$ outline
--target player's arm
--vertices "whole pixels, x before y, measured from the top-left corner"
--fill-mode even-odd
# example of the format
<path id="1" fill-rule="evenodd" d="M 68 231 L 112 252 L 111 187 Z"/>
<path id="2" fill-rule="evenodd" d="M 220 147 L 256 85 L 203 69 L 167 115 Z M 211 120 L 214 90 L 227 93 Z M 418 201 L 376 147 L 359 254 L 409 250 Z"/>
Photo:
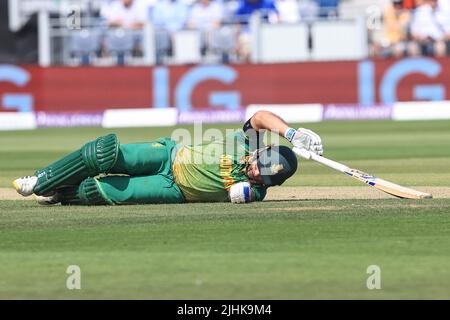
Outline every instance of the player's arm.
<path id="1" fill-rule="evenodd" d="M 314 152 L 320 155 L 323 155 L 323 148 L 320 136 L 314 132 L 308 129 L 300 128 L 297 130 L 289 126 L 283 119 L 271 112 L 267 111 L 258 111 L 248 120 L 244 126 L 244 131 L 251 129 L 255 130 L 257 132 L 264 130 L 269 130 L 276 133 L 290 141 L 295 147 L 302 148 Z"/>
<path id="2" fill-rule="evenodd" d="M 249 120 L 252 128 L 258 132 L 264 130 L 269 130 L 273 132 L 276 132 L 282 136 L 284 136 L 285 132 L 289 129 L 289 125 L 281 118 L 273 113 L 268 111 L 258 111 Z"/>

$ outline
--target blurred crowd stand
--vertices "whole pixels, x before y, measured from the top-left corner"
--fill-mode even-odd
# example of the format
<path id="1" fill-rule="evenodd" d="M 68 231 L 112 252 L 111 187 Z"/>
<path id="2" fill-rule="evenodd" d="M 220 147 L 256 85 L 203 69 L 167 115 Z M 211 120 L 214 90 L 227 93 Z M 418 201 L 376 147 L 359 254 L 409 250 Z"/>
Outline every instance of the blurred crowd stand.
<path id="1" fill-rule="evenodd" d="M 147 64 L 246 63 L 340 59 L 359 59 L 371 57 L 441 56 L 450 54 L 450 0 L 77 0 L 9 0 L 29 12 L 47 10 L 51 21 L 47 23 L 48 32 L 42 38 L 49 37 L 50 41 L 42 41 L 48 48 L 39 52 L 51 52 L 51 59 L 46 55 L 44 62 L 56 64 L 91 64 L 98 65 L 125 64 L 138 65 Z M 72 29 L 65 28 L 71 12 L 54 12 L 58 6 L 71 8 L 69 4 L 80 6 L 81 25 Z M 379 12 L 379 23 L 371 24 L 371 10 L 375 7 Z"/>
<path id="2" fill-rule="evenodd" d="M 338 17 L 339 0 L 102 0 L 99 10 L 83 11 L 83 16 L 97 18 L 99 22 L 95 27 L 89 28 L 82 26 L 81 30 L 71 32 L 69 37 L 71 64 L 98 64 L 108 58 L 119 64 L 128 64 L 144 55 L 145 27 L 150 24 L 154 38 L 155 64 L 168 64 L 180 62 L 177 58 L 177 53 L 180 49 L 179 43 L 186 43 L 186 39 L 199 43 L 199 57 L 191 59 L 194 64 L 199 58 L 202 62 L 243 63 L 251 61 L 252 36 L 251 19 L 257 13 L 262 23 L 275 24 L 279 23 L 292 24 L 320 19 L 330 19 Z"/>
<path id="3" fill-rule="evenodd" d="M 407 56 L 420 56 L 418 55 L 440 57 L 450 54 L 450 0 L 417 0 L 413 1 L 399 0 L 392 0 L 384 7 L 383 18 L 383 35 L 378 41 L 374 41 L 372 55 L 380 57 L 394 57 L 399 58 Z"/>

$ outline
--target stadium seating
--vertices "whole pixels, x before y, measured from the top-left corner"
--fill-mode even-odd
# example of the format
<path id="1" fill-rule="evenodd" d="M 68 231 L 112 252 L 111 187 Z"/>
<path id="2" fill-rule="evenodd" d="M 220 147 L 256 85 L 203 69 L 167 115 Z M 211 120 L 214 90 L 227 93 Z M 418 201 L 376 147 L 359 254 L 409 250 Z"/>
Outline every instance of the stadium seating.
<path id="1" fill-rule="evenodd" d="M 71 64 L 75 63 L 104 65 L 109 63 L 116 64 L 175 64 L 208 62 L 245 62 L 240 54 L 241 34 L 236 26 L 242 23 L 236 19 L 235 13 L 238 6 L 238 0 L 224 0 L 222 23 L 221 27 L 207 35 L 202 33 L 198 42 L 196 32 L 186 29 L 173 34 L 163 29 L 154 29 L 145 36 L 119 30 L 105 30 L 106 22 L 99 17 L 104 0 L 68 0 L 63 2 L 51 0 L 9 0 L 13 7 L 9 12 L 9 25 L 11 30 L 19 30 L 31 15 L 43 10 L 48 12 L 47 32 L 43 32 L 49 43 L 56 42 L 46 48 L 55 52 L 48 52 L 47 57 L 58 57 L 53 63 Z M 250 26 L 252 36 L 245 40 L 252 51 L 251 62 L 257 63 L 320 60 L 344 60 L 364 58 L 373 55 L 383 56 L 381 49 L 375 50 L 381 40 L 383 28 L 382 22 L 383 6 L 390 1 L 372 0 L 346 0 L 334 1 L 310 0 L 322 5 L 339 3 L 336 16 L 325 14 L 326 7 L 321 7 L 315 18 L 305 20 L 304 15 L 298 14 L 299 19 L 296 26 L 286 26 L 282 23 L 275 24 L 262 18 L 260 23 Z M 70 6 L 78 6 L 82 18 L 83 32 L 68 32 L 64 29 L 67 23 L 64 18 Z M 61 37 L 66 39 L 62 43 L 67 43 L 69 48 L 64 48 L 61 59 L 60 46 L 55 45 Z M 336 39 L 348 43 L 340 51 L 336 51 L 334 43 Z M 377 25 L 373 28 L 369 27 L 373 20 Z M 181 49 L 180 44 L 187 49 L 190 48 L 190 52 Z M 267 45 L 276 40 L 277 46 Z M 103 53 L 94 59 L 95 53 Z M 330 30 L 334 31 L 333 36 L 329 36 Z M 152 25 L 151 18 L 147 23 Z M 110 59 L 111 55 L 118 59 Z M 87 27 L 86 20 L 91 24 Z"/>
<path id="2" fill-rule="evenodd" d="M 101 36 L 99 32 L 94 30 L 84 29 L 80 31 L 74 31 L 70 38 L 70 51 L 73 56 L 77 58 L 80 58 L 81 64 L 90 64 L 91 56 L 97 52 L 101 49 L 101 42 L 100 40 Z"/>
<path id="3" fill-rule="evenodd" d="M 111 29 L 113 30 L 108 30 L 105 36 L 105 46 L 106 50 L 112 54 L 116 55 L 117 59 L 117 64 L 121 65 L 125 64 L 125 60 L 127 56 L 131 56 L 132 52 L 135 47 L 136 43 L 140 41 L 140 34 L 135 31 L 126 30 L 122 29 Z"/>

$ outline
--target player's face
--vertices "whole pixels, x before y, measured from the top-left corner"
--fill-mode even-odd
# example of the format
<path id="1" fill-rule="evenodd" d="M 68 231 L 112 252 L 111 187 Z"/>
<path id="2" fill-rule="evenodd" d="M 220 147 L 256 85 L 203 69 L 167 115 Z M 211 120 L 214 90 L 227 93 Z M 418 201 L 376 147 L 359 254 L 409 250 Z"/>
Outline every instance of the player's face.
<path id="1" fill-rule="evenodd" d="M 247 168 L 247 174 L 250 183 L 259 184 L 263 184 L 263 181 L 258 168 L 257 166 L 257 162 L 255 161 L 253 161 Z"/>

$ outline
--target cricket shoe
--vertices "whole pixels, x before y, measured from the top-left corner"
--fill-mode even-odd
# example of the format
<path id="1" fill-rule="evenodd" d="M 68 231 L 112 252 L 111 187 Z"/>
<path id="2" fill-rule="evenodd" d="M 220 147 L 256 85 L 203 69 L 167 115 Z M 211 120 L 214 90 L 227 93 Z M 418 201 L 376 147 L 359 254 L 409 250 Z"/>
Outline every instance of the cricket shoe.
<path id="1" fill-rule="evenodd" d="M 61 200 L 61 198 L 58 193 L 56 193 L 50 196 L 42 196 L 34 195 L 35 200 L 36 200 L 39 205 L 53 205 L 58 204 Z"/>
<path id="2" fill-rule="evenodd" d="M 25 197 L 29 196 L 33 194 L 33 190 L 37 183 L 38 179 L 36 176 L 24 176 L 13 181 L 13 185 L 16 191 L 20 194 Z"/>

